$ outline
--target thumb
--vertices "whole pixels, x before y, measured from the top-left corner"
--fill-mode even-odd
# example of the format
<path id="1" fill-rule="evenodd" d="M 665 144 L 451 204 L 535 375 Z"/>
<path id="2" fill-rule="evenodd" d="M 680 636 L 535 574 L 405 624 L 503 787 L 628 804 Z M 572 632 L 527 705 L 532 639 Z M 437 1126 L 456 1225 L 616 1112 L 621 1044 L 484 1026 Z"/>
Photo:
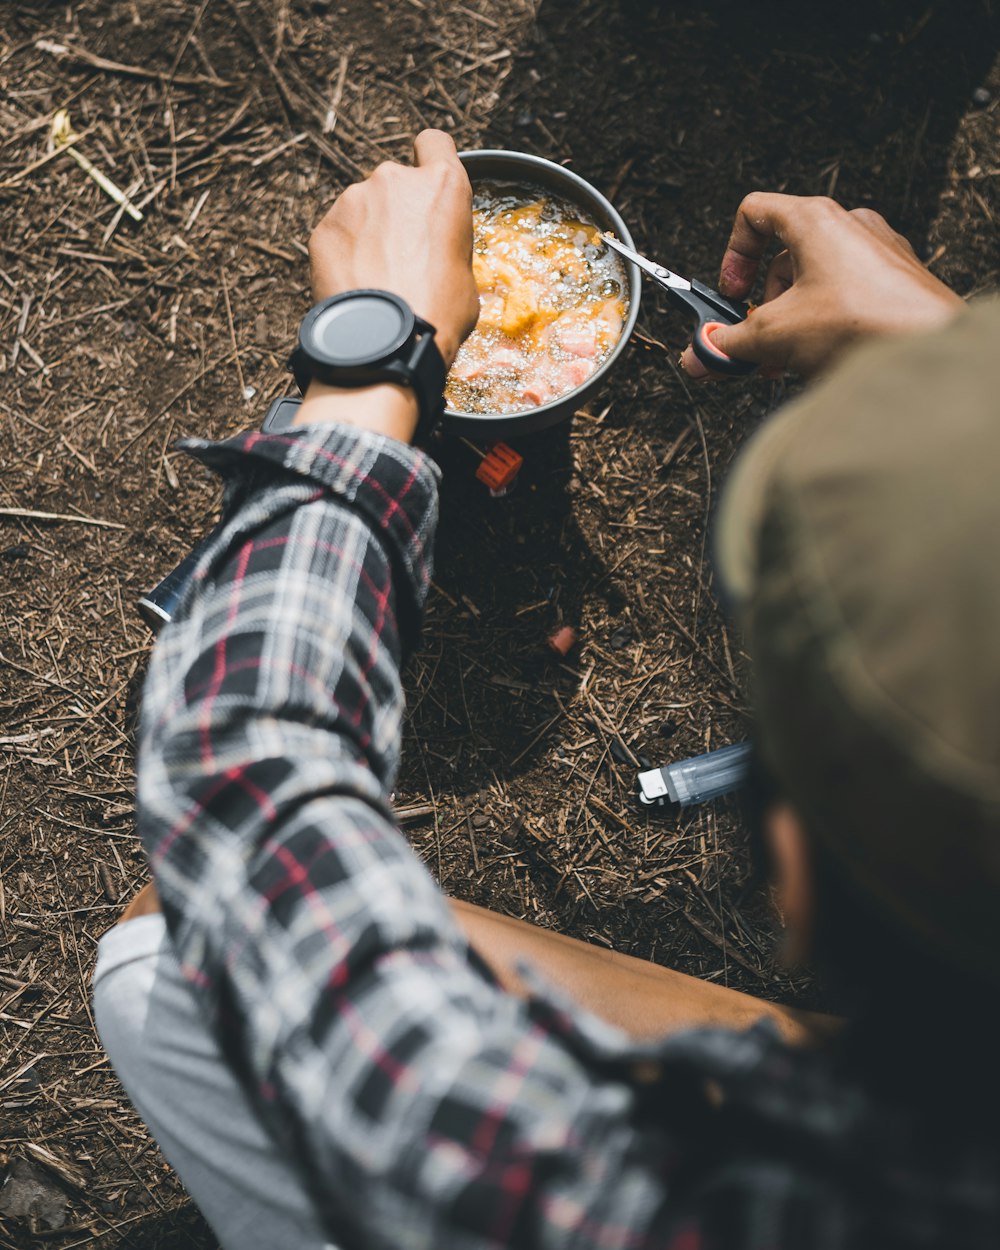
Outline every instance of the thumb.
<path id="1" fill-rule="evenodd" d="M 422 167 L 438 161 L 454 162 L 458 161 L 456 144 L 451 136 L 446 132 L 434 129 L 425 129 L 418 134 L 414 141 L 414 152 L 416 164 Z"/>
<path id="2" fill-rule="evenodd" d="M 708 336 L 712 345 L 719 351 L 736 360 L 760 363 L 756 341 L 758 337 L 749 319 L 733 324 L 719 324 L 713 328 Z"/>
<path id="3" fill-rule="evenodd" d="M 733 358 L 740 360 L 756 361 L 749 345 L 744 345 L 745 336 L 740 333 L 746 325 L 745 321 L 734 326 L 719 324 L 713 328 L 709 337 L 713 347 Z M 684 351 L 680 360 L 681 367 L 690 380 L 699 382 L 712 378 L 718 379 L 727 375 L 715 371 L 696 354 L 693 346 L 689 345 Z"/>

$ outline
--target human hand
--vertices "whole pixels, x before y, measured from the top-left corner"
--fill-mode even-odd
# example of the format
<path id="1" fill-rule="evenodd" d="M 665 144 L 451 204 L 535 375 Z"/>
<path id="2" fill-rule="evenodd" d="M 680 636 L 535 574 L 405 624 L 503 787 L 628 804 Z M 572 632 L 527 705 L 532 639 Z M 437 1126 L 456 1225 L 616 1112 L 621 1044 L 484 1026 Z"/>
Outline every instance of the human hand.
<path id="1" fill-rule="evenodd" d="M 345 190 L 312 233 L 309 245 L 312 290 L 315 301 L 356 288 L 386 289 L 404 298 L 416 314 L 436 327 L 436 341 L 448 368 L 479 316 L 479 299 L 471 268 L 472 248 L 471 187 L 451 137 L 442 131 L 424 130 L 414 140 L 415 168 L 386 161 L 368 179 Z"/>
<path id="2" fill-rule="evenodd" d="M 964 305 L 960 297 L 926 270 L 907 241 L 877 213 L 868 209 L 846 210 L 829 198 L 753 192 L 741 203 L 721 268 L 719 291 L 732 299 L 747 299 L 769 246 L 776 240 L 784 247 L 767 266 L 762 304 L 742 323 L 713 330 L 712 343 L 732 357 L 758 363 L 766 376 L 779 376 L 787 369 L 809 377 L 827 368 L 852 344 L 878 336 L 930 330 L 949 321 Z M 696 381 L 712 376 L 688 346 L 682 357 L 682 367 Z"/>

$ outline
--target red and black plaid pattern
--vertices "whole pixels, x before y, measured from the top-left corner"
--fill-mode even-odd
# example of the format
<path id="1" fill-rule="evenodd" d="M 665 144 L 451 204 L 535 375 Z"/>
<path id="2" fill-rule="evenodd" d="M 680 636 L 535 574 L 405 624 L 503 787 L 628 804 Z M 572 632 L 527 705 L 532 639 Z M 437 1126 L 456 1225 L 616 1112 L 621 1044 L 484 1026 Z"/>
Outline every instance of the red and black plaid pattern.
<path id="1" fill-rule="evenodd" d="M 391 440 L 340 426 L 187 446 L 226 478 L 228 523 L 199 569 L 186 602 L 157 645 L 145 692 L 138 792 L 140 826 L 178 956 L 280 1148 L 295 1158 L 339 1244 L 400 1250 L 726 1248 L 976 1246 L 997 1244 L 997 1163 L 924 1141 L 904 1114 L 881 1111 L 821 1055 L 788 1051 L 763 1027 L 746 1034 L 694 1033 L 659 1044 L 637 1045 L 541 989 L 527 1002 L 503 994 L 469 951 L 436 885 L 393 825 L 387 798 L 397 766 L 402 712 L 400 656 L 412 644 L 428 584 L 436 511 L 436 469 L 424 455 Z"/>

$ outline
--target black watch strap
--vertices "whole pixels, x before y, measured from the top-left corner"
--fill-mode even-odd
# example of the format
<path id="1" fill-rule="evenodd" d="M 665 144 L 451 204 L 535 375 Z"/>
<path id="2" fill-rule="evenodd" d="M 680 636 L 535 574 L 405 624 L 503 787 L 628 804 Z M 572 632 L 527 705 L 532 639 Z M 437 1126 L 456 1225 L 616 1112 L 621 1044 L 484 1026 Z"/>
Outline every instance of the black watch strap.
<path id="1" fill-rule="evenodd" d="M 444 391 L 447 375 L 447 367 L 435 340 L 435 327 L 418 317 L 414 317 L 415 338 L 411 341 L 405 354 L 377 365 L 365 366 L 349 370 L 325 369 L 309 358 L 299 343 L 290 355 L 288 363 L 300 392 L 305 395 L 310 381 L 315 378 L 332 386 L 354 388 L 385 382 L 407 386 L 413 390 L 418 406 L 418 420 L 413 442 L 423 442 L 433 433 L 444 409 Z"/>
<path id="2" fill-rule="evenodd" d="M 386 366 L 391 370 L 398 369 L 401 376 L 399 380 L 413 389 L 418 403 L 418 422 L 414 435 L 414 442 L 423 442 L 431 435 L 439 422 L 444 408 L 444 393 L 447 376 L 447 367 L 435 340 L 435 327 L 420 318 L 415 318 L 415 326 L 418 336 L 413 343 L 409 360 L 404 364 Z"/>

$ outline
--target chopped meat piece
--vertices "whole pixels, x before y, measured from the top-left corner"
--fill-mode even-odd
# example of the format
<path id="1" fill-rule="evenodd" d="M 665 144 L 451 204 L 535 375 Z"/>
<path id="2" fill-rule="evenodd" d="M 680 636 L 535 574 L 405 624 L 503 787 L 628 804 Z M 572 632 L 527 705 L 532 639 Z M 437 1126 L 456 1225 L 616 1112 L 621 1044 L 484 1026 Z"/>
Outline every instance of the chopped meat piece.
<path id="1" fill-rule="evenodd" d="M 568 314 L 558 319 L 553 326 L 554 341 L 562 351 L 575 356 L 593 359 L 598 354 L 598 338 L 597 329 L 591 319 L 582 317 L 577 314 Z"/>
<path id="2" fill-rule="evenodd" d="M 496 282 L 500 284 L 509 292 L 518 286 L 523 280 L 517 269 L 513 264 L 499 256 L 492 256 L 490 262 Z"/>
<path id="3" fill-rule="evenodd" d="M 525 386 L 519 397 L 522 407 L 535 407 L 547 403 L 549 399 L 554 397 L 554 393 L 548 381 L 536 375 Z"/>
<path id="4" fill-rule="evenodd" d="M 510 291 L 505 302 L 501 328 L 504 334 L 512 338 L 516 338 L 532 326 L 539 316 L 539 307 L 535 283 L 525 282 L 517 285 Z"/>
<path id="5" fill-rule="evenodd" d="M 504 300 L 500 295 L 493 293 L 485 293 L 480 296 L 480 314 L 477 324 L 477 329 L 483 330 L 494 329 L 500 329 L 504 313 Z"/>
<path id="6" fill-rule="evenodd" d="M 522 368 L 525 362 L 522 353 L 515 348 L 499 348 L 488 356 L 476 356 L 462 349 L 452 367 L 452 376 L 459 381 L 469 382 L 481 380 L 493 372 L 513 371 Z"/>
<path id="7" fill-rule="evenodd" d="M 451 370 L 451 377 L 456 380 L 464 382 L 470 382 L 482 379 L 486 376 L 489 368 L 489 362 L 484 359 L 476 359 L 460 352 L 453 364 Z"/>
<path id="8" fill-rule="evenodd" d="M 537 368 L 530 376 L 520 396 L 521 400 L 525 405 L 536 406 L 550 401 L 578 387 L 593 373 L 595 366 L 592 362 L 577 358 L 565 361 L 548 363 Z"/>
<path id="9" fill-rule="evenodd" d="M 552 372 L 553 384 L 557 393 L 562 393 L 580 386 L 591 376 L 595 368 L 594 362 L 578 358 L 554 365 Z"/>
<path id="10" fill-rule="evenodd" d="M 621 301 L 617 299 L 608 299 L 598 309 L 595 319 L 612 344 L 617 341 L 621 334 L 624 320 Z"/>
<path id="11" fill-rule="evenodd" d="M 515 348 L 507 348 L 501 347 L 492 353 L 489 362 L 491 366 L 499 371 L 515 369 L 523 366 L 525 362 L 522 353 Z"/>
<path id="12" fill-rule="evenodd" d="M 496 278 L 493 268 L 487 258 L 479 254 L 474 254 L 472 261 L 473 276 L 480 292 L 492 291 L 496 282 Z"/>

